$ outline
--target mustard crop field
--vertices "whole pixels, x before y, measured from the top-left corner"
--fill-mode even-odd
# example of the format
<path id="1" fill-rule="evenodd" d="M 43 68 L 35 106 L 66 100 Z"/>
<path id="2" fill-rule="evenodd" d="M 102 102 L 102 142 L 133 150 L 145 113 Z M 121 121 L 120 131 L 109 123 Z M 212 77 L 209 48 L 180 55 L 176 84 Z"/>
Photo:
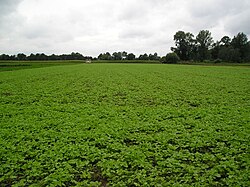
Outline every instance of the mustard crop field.
<path id="1" fill-rule="evenodd" d="M 214 186 L 218 187 L 233 186 L 250 186 L 250 67 L 173 65 L 153 64 L 104 64 L 82 64 L 62 66 L 56 66 L 0 72 L 0 186 L 130 186 Z"/>

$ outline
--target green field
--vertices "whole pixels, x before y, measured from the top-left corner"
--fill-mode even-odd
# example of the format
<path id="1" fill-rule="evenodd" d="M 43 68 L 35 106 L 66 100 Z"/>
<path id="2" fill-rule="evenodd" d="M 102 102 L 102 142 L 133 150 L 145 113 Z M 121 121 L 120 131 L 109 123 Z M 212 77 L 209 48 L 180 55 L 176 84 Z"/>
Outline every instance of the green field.
<path id="1" fill-rule="evenodd" d="M 27 69 L 0 72 L 0 186 L 131 186 L 222 186 L 250 186 L 250 67 L 206 66 L 147 64 L 103 64 L 84 64 Z"/>
<path id="2" fill-rule="evenodd" d="M 5 71 L 12 71 L 24 69 L 29 69 L 38 68 L 54 66 L 70 65 L 75 64 L 85 63 L 85 61 L 79 61 L 77 60 L 71 61 L 67 60 L 69 61 L 0 61 L 0 72 Z"/>

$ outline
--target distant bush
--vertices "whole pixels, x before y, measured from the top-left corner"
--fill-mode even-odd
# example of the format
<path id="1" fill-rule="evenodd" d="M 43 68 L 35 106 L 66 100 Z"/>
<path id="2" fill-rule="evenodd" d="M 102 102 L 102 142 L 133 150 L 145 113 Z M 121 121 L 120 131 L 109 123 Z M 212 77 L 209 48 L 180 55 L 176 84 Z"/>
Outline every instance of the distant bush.
<path id="1" fill-rule="evenodd" d="M 179 56 L 175 53 L 174 52 L 172 53 L 168 53 L 165 57 L 164 56 L 161 60 L 162 63 L 175 64 L 179 61 L 180 61 L 180 60 Z"/>

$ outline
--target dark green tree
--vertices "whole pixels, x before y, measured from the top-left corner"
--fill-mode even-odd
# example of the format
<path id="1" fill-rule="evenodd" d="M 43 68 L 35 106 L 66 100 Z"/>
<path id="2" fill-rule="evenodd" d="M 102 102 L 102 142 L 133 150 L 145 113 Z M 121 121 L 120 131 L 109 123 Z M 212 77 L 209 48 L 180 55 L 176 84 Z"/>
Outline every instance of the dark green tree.
<path id="1" fill-rule="evenodd" d="M 172 52 L 173 53 L 168 53 L 166 56 L 161 59 L 161 61 L 162 63 L 175 64 L 179 61 L 180 61 L 180 59 L 178 55 L 176 53 Z"/>
<path id="2" fill-rule="evenodd" d="M 135 55 L 133 53 L 129 53 L 127 56 L 127 60 L 135 60 Z"/>
<path id="3" fill-rule="evenodd" d="M 103 54 L 101 53 L 98 57 L 99 60 L 112 60 L 112 57 L 110 53 L 108 52 L 104 53 Z"/>
<path id="4" fill-rule="evenodd" d="M 141 60 L 149 60 L 149 58 L 147 54 L 146 53 L 142 55 L 140 55 L 138 59 Z"/>
<path id="5" fill-rule="evenodd" d="M 241 60 L 240 53 L 239 49 L 236 49 L 231 46 L 225 47 L 227 46 L 222 46 L 220 49 L 219 53 L 218 54 L 218 58 L 222 60 L 222 61 L 229 62 L 240 62 Z"/>
<path id="6" fill-rule="evenodd" d="M 159 57 L 157 53 L 156 52 L 153 54 L 149 54 L 148 57 L 149 60 L 159 60 Z"/>
<path id="7" fill-rule="evenodd" d="M 17 60 L 24 61 L 26 60 L 26 55 L 22 53 L 18 53 L 20 54 L 17 54 Z"/>
<path id="8" fill-rule="evenodd" d="M 49 60 L 60 60 L 60 57 L 57 55 L 53 54 L 49 56 Z"/>
<path id="9" fill-rule="evenodd" d="M 121 56 L 123 60 L 126 59 L 127 59 L 127 53 L 128 52 L 125 51 L 121 52 Z"/>
<path id="10" fill-rule="evenodd" d="M 75 53 L 76 52 L 72 52 L 69 58 L 71 59 L 69 60 L 83 60 L 84 59 L 83 55 L 77 52 Z"/>
<path id="11" fill-rule="evenodd" d="M 115 60 L 121 60 L 122 58 L 122 53 L 120 52 L 114 52 L 112 55 L 112 59 Z"/>
<path id="12" fill-rule="evenodd" d="M 170 49 L 174 52 L 179 56 L 181 60 L 189 60 L 191 58 L 191 54 L 193 49 L 195 40 L 194 41 L 194 36 L 193 34 L 189 32 L 185 33 L 184 31 L 179 31 L 174 35 L 174 39 L 176 47 L 177 48 L 172 48 Z"/>
<path id="13" fill-rule="evenodd" d="M 2 54 L 1 56 L 0 54 L 0 60 L 10 60 L 12 58 L 10 56 L 6 54 Z"/>
<path id="14" fill-rule="evenodd" d="M 231 44 L 234 49 L 238 49 L 239 51 L 241 60 L 245 60 L 248 55 L 248 49 L 249 45 L 247 35 L 241 32 L 236 35 L 238 36 L 234 36 L 234 39 L 233 37 Z"/>
<path id="15" fill-rule="evenodd" d="M 154 58 L 154 60 L 159 60 L 160 58 L 156 52 L 155 52 L 153 56 Z"/>
<path id="16" fill-rule="evenodd" d="M 233 50 L 231 46 L 231 40 L 229 36 L 223 36 L 220 41 L 213 43 L 211 51 L 212 59 L 216 60 L 217 61 L 228 61 L 232 62 L 232 61 L 237 59 L 238 62 L 238 51 Z"/>
<path id="17" fill-rule="evenodd" d="M 199 60 L 203 61 L 204 60 L 209 58 L 209 49 L 211 46 L 213 42 L 212 35 L 211 37 L 211 32 L 210 32 L 207 30 L 201 30 L 196 37 L 197 47 L 198 52 L 198 56 Z"/>
<path id="18" fill-rule="evenodd" d="M 221 38 L 220 43 L 221 44 L 224 46 L 228 46 L 227 47 L 231 45 L 231 38 L 229 36 L 225 36 Z"/>
<path id="19" fill-rule="evenodd" d="M 213 59 L 218 59 L 218 55 L 221 48 L 221 43 L 222 42 L 218 41 L 216 42 L 212 45 L 212 49 L 210 50 L 212 58 Z"/>

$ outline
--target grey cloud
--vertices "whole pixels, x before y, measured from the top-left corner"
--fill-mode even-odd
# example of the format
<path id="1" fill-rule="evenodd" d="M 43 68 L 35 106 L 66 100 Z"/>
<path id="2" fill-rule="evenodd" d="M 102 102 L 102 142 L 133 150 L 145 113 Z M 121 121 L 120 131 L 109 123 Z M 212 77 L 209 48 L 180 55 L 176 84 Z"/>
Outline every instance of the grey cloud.
<path id="1" fill-rule="evenodd" d="M 130 8 L 124 11 L 119 15 L 118 20 L 122 21 L 137 22 L 141 20 L 146 19 L 146 18 L 148 14 L 148 13 L 147 9 L 142 9 L 138 10 L 138 9 L 134 7 L 132 8 L 130 10 Z"/>
<path id="2" fill-rule="evenodd" d="M 16 9 L 18 5 L 21 1 L 22 0 L 0 0 L 0 16 L 2 17 L 11 13 L 16 10 Z"/>
<path id="3" fill-rule="evenodd" d="M 136 24 L 134 25 L 143 24 L 148 18 L 149 13 L 150 15 L 148 4 L 135 2 L 131 2 L 126 4 L 122 7 L 121 6 L 119 13 L 118 11 L 117 21 L 122 22 L 127 22 L 131 24 Z"/>
<path id="4" fill-rule="evenodd" d="M 224 22 L 227 18 L 238 14 L 245 11 L 249 11 L 250 5 L 250 4 L 248 0 L 236 0 L 238 1 L 232 0 L 209 0 L 211 1 L 205 0 L 194 0 L 188 5 L 188 9 L 192 18 L 193 19 L 198 22 L 200 21 L 200 24 L 211 28 L 212 27 L 216 27 L 216 26 L 220 21 Z"/>
<path id="5" fill-rule="evenodd" d="M 118 15 L 118 20 L 121 21 L 129 22 L 132 24 L 142 24 L 147 21 L 150 21 L 150 17 L 156 13 L 154 12 L 161 12 L 163 8 L 164 7 L 175 1 L 171 0 L 141 0 L 133 1 L 127 0 L 127 3 L 122 7 L 121 8 Z M 164 10 L 165 14 L 170 10 L 165 9 L 167 10 Z"/>
<path id="6" fill-rule="evenodd" d="M 243 32 L 248 35 L 250 35 L 250 24 L 249 26 L 250 20 L 250 12 L 248 11 L 246 11 L 234 16 L 226 22 L 225 26 L 226 30 L 228 30 L 229 31 L 231 35 L 235 35 L 239 32 Z"/>
<path id="7" fill-rule="evenodd" d="M 189 9 L 191 13 L 194 17 L 206 18 L 207 17 L 213 18 L 217 18 L 219 17 L 237 13 L 241 11 L 245 8 L 248 3 L 247 1 L 243 0 L 236 0 L 238 1 L 232 0 L 212 0 L 208 1 L 200 0 L 201 1 L 196 0 L 191 4 L 189 5 Z"/>
<path id="8" fill-rule="evenodd" d="M 122 31 L 119 35 L 120 38 L 129 39 L 136 39 L 134 38 L 141 39 L 146 39 L 152 37 L 154 33 L 149 30 L 142 28 L 129 28 L 131 29 L 126 29 Z"/>
<path id="9" fill-rule="evenodd" d="M 16 29 L 20 24 L 22 19 L 20 15 L 17 13 L 17 9 L 19 5 L 21 2 L 21 0 L 0 0 L 0 38 L 6 38 L 11 37 L 12 34 L 11 31 L 16 31 Z"/>

